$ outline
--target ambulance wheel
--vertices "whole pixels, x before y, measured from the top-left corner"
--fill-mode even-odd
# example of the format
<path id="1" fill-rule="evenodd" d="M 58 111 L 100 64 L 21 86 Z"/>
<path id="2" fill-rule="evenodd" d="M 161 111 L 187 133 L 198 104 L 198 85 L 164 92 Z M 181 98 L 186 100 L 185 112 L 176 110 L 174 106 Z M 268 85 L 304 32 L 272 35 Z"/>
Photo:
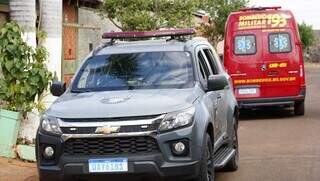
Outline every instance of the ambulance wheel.
<path id="1" fill-rule="evenodd" d="M 305 102 L 303 101 L 296 101 L 294 105 L 294 111 L 295 115 L 300 115 L 298 116 L 303 115 L 305 114 Z"/>

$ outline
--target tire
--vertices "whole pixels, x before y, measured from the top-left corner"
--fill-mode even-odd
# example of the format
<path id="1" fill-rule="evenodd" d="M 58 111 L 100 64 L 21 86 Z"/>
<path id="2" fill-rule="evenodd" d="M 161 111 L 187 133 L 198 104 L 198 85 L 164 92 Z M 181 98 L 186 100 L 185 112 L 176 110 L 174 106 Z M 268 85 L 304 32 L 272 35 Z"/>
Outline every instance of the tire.
<path id="1" fill-rule="evenodd" d="M 294 111 L 295 115 L 302 116 L 305 114 L 305 102 L 303 101 L 296 101 L 294 105 Z"/>
<path id="2" fill-rule="evenodd" d="M 201 158 L 200 169 L 200 174 L 196 181 L 214 181 L 214 162 L 213 157 L 214 155 L 213 150 L 213 146 L 211 138 L 209 134 L 207 133 L 204 139 L 204 148 L 202 152 Z"/>
<path id="3" fill-rule="evenodd" d="M 238 170 L 239 166 L 239 153 L 238 136 L 238 123 L 237 118 L 238 117 L 234 116 L 233 121 L 233 128 L 231 133 L 232 137 L 231 135 L 229 142 L 229 147 L 235 149 L 236 152 L 234 156 L 233 156 L 222 170 L 226 172 L 232 172 Z"/>

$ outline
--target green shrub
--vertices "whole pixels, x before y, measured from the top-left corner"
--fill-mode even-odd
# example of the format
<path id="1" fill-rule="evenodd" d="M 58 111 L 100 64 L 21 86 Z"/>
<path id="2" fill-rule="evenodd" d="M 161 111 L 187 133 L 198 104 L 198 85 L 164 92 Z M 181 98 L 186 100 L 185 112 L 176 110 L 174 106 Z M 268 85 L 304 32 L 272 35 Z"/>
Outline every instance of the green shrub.
<path id="1" fill-rule="evenodd" d="M 8 110 L 21 112 L 25 115 L 34 108 L 44 108 L 36 103 L 38 100 L 47 89 L 52 76 L 45 64 L 48 54 L 45 48 L 41 46 L 33 47 L 28 45 L 22 38 L 22 29 L 14 22 L 9 22 L 4 25 L 0 32 L 0 67 L 3 75 L 0 81 L 0 100 L 5 103 L 4 108 Z"/>
<path id="2" fill-rule="evenodd" d="M 197 7 L 198 0 L 104 0 L 101 7 L 100 11 L 100 15 L 109 18 L 113 23 L 116 26 L 123 31 L 144 31 L 157 30 L 163 28 L 178 28 L 189 27 L 192 25 L 194 16 L 193 13 L 197 10 L 196 5 Z"/>
<path id="3" fill-rule="evenodd" d="M 304 22 L 303 22 L 299 24 L 298 25 L 299 31 L 301 40 L 303 45 L 303 49 L 305 50 L 312 46 L 316 41 L 316 37 L 314 33 L 312 25 L 308 25 Z"/>

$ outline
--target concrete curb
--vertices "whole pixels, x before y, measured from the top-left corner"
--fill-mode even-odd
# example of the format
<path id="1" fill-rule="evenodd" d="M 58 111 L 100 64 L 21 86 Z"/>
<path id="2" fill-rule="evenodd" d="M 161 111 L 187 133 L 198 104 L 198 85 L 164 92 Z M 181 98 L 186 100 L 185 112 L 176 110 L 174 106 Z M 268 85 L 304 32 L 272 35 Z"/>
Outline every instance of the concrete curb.
<path id="1" fill-rule="evenodd" d="M 19 157 L 20 158 L 23 160 L 32 161 L 32 162 L 36 162 L 35 147 L 34 145 L 17 145 L 16 150 Z"/>

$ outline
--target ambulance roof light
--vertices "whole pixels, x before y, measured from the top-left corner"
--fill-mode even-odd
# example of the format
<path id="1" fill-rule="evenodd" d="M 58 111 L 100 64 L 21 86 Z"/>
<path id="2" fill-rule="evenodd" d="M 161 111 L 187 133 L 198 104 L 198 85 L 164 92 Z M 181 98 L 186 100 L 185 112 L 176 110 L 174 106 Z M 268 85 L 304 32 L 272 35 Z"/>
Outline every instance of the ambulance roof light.
<path id="1" fill-rule="evenodd" d="M 240 11 L 255 11 L 270 10 L 277 10 L 281 9 L 281 6 L 276 6 L 272 7 L 259 7 L 245 8 L 240 9 Z"/>

